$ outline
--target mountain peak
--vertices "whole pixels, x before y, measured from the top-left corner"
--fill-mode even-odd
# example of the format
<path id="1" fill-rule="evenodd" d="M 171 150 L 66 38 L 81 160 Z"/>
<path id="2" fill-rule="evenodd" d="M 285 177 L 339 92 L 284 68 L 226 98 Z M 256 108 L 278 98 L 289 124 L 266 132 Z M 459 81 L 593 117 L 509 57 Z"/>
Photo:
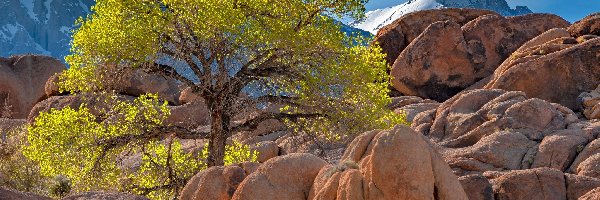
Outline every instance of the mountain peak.
<path id="1" fill-rule="evenodd" d="M 4 12 L 0 12 L 0 57 L 6 57 L 11 55 L 28 53 L 49 55 L 54 57 L 61 58 L 69 53 L 69 42 L 71 38 L 71 31 L 75 25 L 74 23 L 76 19 L 89 13 L 89 7 L 94 4 L 94 0 L 0 0 L 0 6 Z"/>
<path id="2" fill-rule="evenodd" d="M 389 24 L 406 14 L 422 10 L 446 8 L 470 8 L 485 9 L 494 11 L 505 16 L 511 16 L 532 13 L 526 6 L 518 6 L 514 9 L 511 8 L 505 0 L 410 0 L 405 3 L 396 6 L 370 11 L 366 13 L 366 17 L 364 20 L 353 22 L 350 25 L 357 28 L 371 32 L 371 33 L 376 34 L 378 30 L 384 26 Z"/>

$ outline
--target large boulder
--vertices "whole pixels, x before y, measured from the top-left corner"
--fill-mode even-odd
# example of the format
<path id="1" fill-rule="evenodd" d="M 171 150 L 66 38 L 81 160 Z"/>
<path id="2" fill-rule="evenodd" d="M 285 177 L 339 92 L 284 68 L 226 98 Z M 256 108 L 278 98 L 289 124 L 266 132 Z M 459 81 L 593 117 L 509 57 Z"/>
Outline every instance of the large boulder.
<path id="1" fill-rule="evenodd" d="M 280 149 L 275 142 L 271 141 L 264 141 L 252 145 L 251 148 L 252 151 L 257 153 L 257 161 L 261 163 L 265 162 L 270 159 L 278 156 L 280 151 Z"/>
<path id="2" fill-rule="evenodd" d="M 574 160 L 577 155 L 588 142 L 588 140 L 582 132 L 581 130 L 566 130 L 564 131 L 556 132 L 552 135 L 545 137 L 540 144 L 533 163 L 531 167 L 533 168 L 542 167 L 548 167 L 557 169 L 563 171 L 565 171 Z"/>
<path id="3" fill-rule="evenodd" d="M 519 132 L 505 131 L 500 131 L 484 137 L 475 144 L 471 146 L 462 148 L 449 148 L 442 151 L 445 159 L 454 170 L 460 169 L 470 171 L 481 172 L 508 169 L 506 170 L 512 170 L 521 169 L 523 160 L 527 153 L 536 147 L 536 143 L 530 140 L 523 134 Z"/>
<path id="4" fill-rule="evenodd" d="M 566 187 L 567 195 L 567 199 L 571 200 L 575 200 L 579 198 L 595 188 L 600 187 L 600 179 L 595 178 L 586 176 L 582 176 L 566 173 L 565 174 L 565 178 L 567 189 Z"/>
<path id="5" fill-rule="evenodd" d="M 409 13 L 401 17 L 390 24 L 380 29 L 378 32 L 374 42 L 380 45 L 383 51 L 386 55 L 386 59 L 389 65 L 393 64 L 396 59 L 401 52 L 415 39 L 431 24 L 440 21 L 444 21 L 448 20 L 463 25 L 472 20 L 480 16 L 490 14 L 496 14 L 495 12 L 487 10 L 483 10 L 464 8 L 448 8 L 446 9 L 440 9 L 426 10 Z"/>
<path id="6" fill-rule="evenodd" d="M 581 93 L 578 97 L 578 104 L 579 108 L 583 111 L 584 116 L 588 119 L 600 119 L 600 85 L 598 85 L 598 87 L 592 91 L 586 92 Z"/>
<path id="7" fill-rule="evenodd" d="M 91 191 L 93 192 L 88 192 L 72 195 L 69 196 L 62 199 L 63 200 L 149 200 L 148 198 L 141 196 L 132 194 L 124 193 L 109 192 Z"/>
<path id="8" fill-rule="evenodd" d="M 180 194 L 179 199 L 186 200 L 230 200 L 239 185 L 247 175 L 244 169 L 235 165 L 225 167 L 222 166 L 218 167 L 212 167 L 200 172 L 190 179 Z"/>
<path id="9" fill-rule="evenodd" d="M 588 16 L 581 20 L 576 22 L 568 28 L 568 30 L 571 34 L 574 37 L 578 37 L 586 35 L 599 35 L 600 37 L 600 11 L 599 13 L 595 13 Z"/>
<path id="10" fill-rule="evenodd" d="M 467 80 L 460 77 L 467 76 L 472 76 L 474 68 L 469 58 L 469 54 L 460 25 L 452 21 L 440 21 L 432 24 L 402 52 L 394 63 L 391 72 L 393 77 L 392 81 L 394 88 L 406 95 L 417 96 L 442 101 L 459 92 L 477 80 Z"/>
<path id="11" fill-rule="evenodd" d="M 580 163 L 579 164 L 577 168 L 577 174 L 579 175 L 600 178 L 600 154 L 594 154 Z"/>
<path id="12" fill-rule="evenodd" d="M 564 171 L 577 169 L 577 165 L 585 160 L 597 151 L 598 145 L 586 145 L 600 134 L 600 124 L 586 121 L 579 121 L 576 114 L 566 107 L 535 98 L 529 98 L 522 92 L 497 90 L 479 89 L 464 92 L 443 103 L 434 111 L 424 112 L 415 117 L 411 126 L 422 134 L 427 136 L 436 144 L 436 148 L 456 174 L 462 176 L 475 173 L 481 173 L 489 171 L 503 171 L 546 167 Z"/>
<path id="13" fill-rule="evenodd" d="M 496 196 L 495 200 L 531 199 L 558 200 L 562 200 L 566 199 L 567 194 L 564 174 L 558 170 L 546 168 L 535 168 L 537 169 L 523 170 L 516 170 L 505 174 L 494 180 L 494 192 Z"/>
<path id="14" fill-rule="evenodd" d="M 51 200 L 51 198 L 47 197 L 40 196 L 32 194 L 25 193 L 18 191 L 7 189 L 0 187 L 0 199 L 5 200 Z"/>
<path id="15" fill-rule="evenodd" d="M 584 148 L 578 149 L 579 153 L 580 152 L 572 163 L 569 169 L 568 168 L 568 172 L 573 173 L 577 173 L 577 170 L 580 164 L 592 156 L 598 154 L 600 154 L 600 139 L 595 139 L 587 144 Z"/>
<path id="16" fill-rule="evenodd" d="M 517 54 L 525 53 L 527 50 L 535 47 L 549 42 L 559 38 L 569 37 L 571 36 L 567 29 L 563 28 L 553 28 L 543 33 L 528 41 L 520 47 L 514 52 Z"/>
<path id="17" fill-rule="evenodd" d="M 110 105 L 92 95 L 92 96 L 84 94 L 74 94 L 76 95 L 56 96 L 52 96 L 36 104 L 31 110 L 27 120 L 31 124 L 34 120 L 41 112 L 48 112 L 52 109 L 61 109 L 67 107 L 77 109 L 84 103 L 91 113 L 98 116 L 103 111 L 110 109 Z M 163 123 L 167 125 L 179 126 L 180 127 L 194 129 L 200 126 L 205 126 L 210 124 L 210 115 L 205 103 L 202 101 L 195 101 L 183 105 L 175 106 L 167 106 L 171 113 Z M 118 94 L 115 94 L 118 100 L 131 102 L 137 97 Z"/>
<path id="18" fill-rule="evenodd" d="M 495 14 L 491 14 L 479 17 L 463 25 L 453 21 L 439 21 L 431 24 L 399 54 L 393 65 L 391 72 L 393 87 L 403 94 L 428 98 L 438 101 L 443 101 L 453 96 L 464 89 L 491 75 L 498 66 L 525 42 L 552 28 L 563 28 L 569 25 L 567 21 L 555 15 L 545 14 L 533 14 L 506 18 Z"/>
<path id="19" fill-rule="evenodd" d="M 185 104 L 176 106 L 168 106 L 171 113 L 165 121 L 165 124 L 174 125 L 186 128 L 196 128 L 200 126 L 204 126 L 209 125 L 211 120 L 210 116 L 210 112 L 204 100 L 196 101 L 189 102 Z"/>
<path id="20" fill-rule="evenodd" d="M 483 176 L 479 174 L 472 174 L 470 175 L 462 176 L 458 179 L 470 200 L 494 200 L 494 195 L 492 186 L 489 180 Z"/>
<path id="21" fill-rule="evenodd" d="M 131 96 L 139 96 L 143 94 L 150 93 L 158 94 L 159 98 L 167 101 L 173 105 L 180 105 L 179 100 L 182 88 L 178 81 L 169 77 L 165 77 L 157 74 L 147 73 L 141 70 L 123 69 L 125 70 L 119 71 L 119 75 L 115 75 L 114 79 L 105 80 L 106 87 L 110 88 L 121 94 Z"/>
<path id="22" fill-rule="evenodd" d="M 596 200 L 600 199 L 600 187 L 599 187 L 590 191 L 584 195 L 579 198 L 579 200 Z"/>
<path id="23" fill-rule="evenodd" d="M 75 109 L 78 109 L 81 105 L 85 104 L 92 114 L 97 116 L 101 115 L 103 111 L 110 109 L 109 105 L 102 100 L 104 98 L 96 98 L 100 96 L 98 96 L 83 94 L 75 94 L 77 95 L 59 96 L 52 96 L 36 104 L 31 110 L 27 118 L 27 123 L 33 123 L 35 119 L 40 113 L 44 112 L 48 112 L 53 109 L 59 110 L 63 108 L 68 107 Z M 135 97 L 122 95 L 117 95 L 117 99 L 124 101 L 133 101 Z"/>
<path id="24" fill-rule="evenodd" d="M 317 177 L 309 195 L 309 199 L 343 199 L 351 197 L 355 199 L 391 199 L 468 199 L 457 178 L 435 150 L 434 151 L 424 137 L 407 127 L 399 125 L 388 131 L 369 131 L 356 138 L 350 145 L 344 154 L 339 165 L 323 168 Z"/>
<path id="25" fill-rule="evenodd" d="M 564 129 L 568 125 L 578 121 L 574 112 L 559 105 L 550 103 L 540 99 L 531 99 L 521 92 L 509 92 L 501 90 L 495 90 L 479 89 L 464 92 L 448 100 L 441 105 L 434 114 L 434 117 L 429 119 L 434 121 L 413 121 L 421 123 L 432 123 L 431 129 L 423 133 L 427 135 L 439 144 L 448 147 L 463 147 L 470 146 L 476 143 L 484 137 L 500 130 L 516 130 L 531 140 L 540 140 L 545 136 L 555 131 Z M 420 125 L 412 123 L 413 127 Z"/>
<path id="26" fill-rule="evenodd" d="M 392 97 L 392 103 L 387 106 L 397 114 L 405 114 L 407 122 L 412 122 L 416 117 L 418 115 L 421 113 L 437 109 L 439 106 L 441 104 L 433 100 L 427 99 L 423 99 L 419 97 L 415 96 L 402 96 L 398 97 Z"/>
<path id="27" fill-rule="evenodd" d="M 600 179 L 590 177 L 564 173 L 556 169 L 544 168 L 536 168 L 534 169 L 503 171 L 489 171 L 482 174 L 474 174 L 463 176 L 459 178 L 463 187 L 471 200 L 532 199 L 559 199 L 576 200 L 596 188 L 600 186 Z"/>
<path id="28" fill-rule="evenodd" d="M 500 89 L 516 91 L 523 91 L 530 97 L 538 98 L 563 105 L 574 110 L 580 109 L 577 102 L 578 97 L 582 92 L 586 92 L 592 90 L 597 87 L 600 82 L 600 44 L 600 38 L 591 39 L 581 43 L 568 42 L 568 44 L 564 44 L 568 38 L 559 38 L 554 40 L 530 49 L 527 53 L 521 53 L 504 62 L 494 73 L 487 84 L 484 88 L 491 89 Z"/>
<path id="29" fill-rule="evenodd" d="M 0 58 L 0 105 L 8 105 L 12 115 L 3 117 L 25 119 L 34 105 L 38 102 L 46 98 L 45 89 L 46 81 L 53 75 L 66 69 L 64 65 L 59 61 L 51 57 L 34 55 L 24 55 L 20 56 L 13 56 L 9 58 Z"/>
<path id="30" fill-rule="evenodd" d="M 44 89 L 46 96 L 49 97 L 53 96 L 57 96 L 61 94 L 58 84 L 60 76 L 60 72 L 56 74 L 52 75 L 47 81 L 45 84 Z"/>
<path id="31" fill-rule="evenodd" d="M 239 186 L 233 195 L 233 200 L 249 200 L 253 199 L 274 200 L 302 200 L 306 199 L 315 178 L 319 172 L 327 163 L 323 160 L 311 154 L 302 154 L 295 153 L 271 159 L 264 163 L 253 173 L 248 176 Z"/>

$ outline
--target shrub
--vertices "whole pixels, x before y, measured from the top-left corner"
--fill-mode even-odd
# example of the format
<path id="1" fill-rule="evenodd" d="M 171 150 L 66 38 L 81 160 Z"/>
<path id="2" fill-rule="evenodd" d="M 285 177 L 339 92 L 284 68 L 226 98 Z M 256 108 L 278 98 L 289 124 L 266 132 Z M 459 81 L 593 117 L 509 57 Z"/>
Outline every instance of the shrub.
<path id="1" fill-rule="evenodd" d="M 33 161 L 23 156 L 21 148 L 26 142 L 26 136 L 27 136 L 25 128 L 17 128 L 7 132 L 7 137 L 6 141 L 0 140 L 0 186 L 26 192 L 34 193 L 46 196 L 49 194 L 47 189 L 51 178 L 44 176 L 40 173 L 40 167 Z"/>

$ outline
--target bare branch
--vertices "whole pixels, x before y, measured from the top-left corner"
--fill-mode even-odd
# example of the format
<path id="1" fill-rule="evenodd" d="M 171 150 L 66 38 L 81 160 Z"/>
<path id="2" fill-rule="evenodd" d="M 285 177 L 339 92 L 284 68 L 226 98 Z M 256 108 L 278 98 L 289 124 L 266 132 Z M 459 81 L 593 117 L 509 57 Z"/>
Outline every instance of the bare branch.
<path id="1" fill-rule="evenodd" d="M 232 128 L 231 127 L 232 132 L 248 131 L 251 130 L 256 129 L 260 122 L 262 122 L 269 119 L 288 119 L 293 121 L 297 121 L 298 119 L 305 118 L 309 118 L 326 117 L 326 115 L 318 113 L 262 113 L 262 114 L 258 116 Z"/>
<path id="2" fill-rule="evenodd" d="M 153 63 L 148 63 L 144 68 L 150 73 L 157 73 L 163 75 L 163 76 L 172 78 L 181 82 L 191 87 L 195 85 L 192 81 L 178 73 L 175 68 L 174 68 L 170 66 L 161 64 Z"/>

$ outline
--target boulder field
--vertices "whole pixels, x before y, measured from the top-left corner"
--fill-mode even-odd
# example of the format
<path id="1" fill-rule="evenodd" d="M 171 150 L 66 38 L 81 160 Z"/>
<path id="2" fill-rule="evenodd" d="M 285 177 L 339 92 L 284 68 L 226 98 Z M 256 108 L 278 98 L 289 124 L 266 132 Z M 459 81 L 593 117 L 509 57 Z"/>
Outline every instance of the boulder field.
<path id="1" fill-rule="evenodd" d="M 243 166 L 213 167 L 199 173 L 188 183 L 181 194 L 180 199 L 220 199 L 224 200 L 231 199 L 241 200 L 252 199 L 277 200 L 310 199 L 328 200 L 345 199 L 468 199 L 466 194 L 456 176 L 424 136 L 405 126 L 400 125 L 390 130 L 374 130 L 360 135 L 352 142 L 344 153 L 340 162 L 336 164 L 329 164 L 325 161 L 311 154 L 295 153 L 273 158 L 263 163 L 253 172 L 248 174 Z"/>
<path id="2" fill-rule="evenodd" d="M 389 130 L 373 130 L 354 137 L 337 159 L 328 162 L 310 154 L 292 153 L 279 143 L 279 155 L 253 166 L 252 170 L 245 169 L 246 164 L 210 169 L 195 176 L 207 178 L 210 171 L 215 178 L 202 181 L 190 181 L 181 194 L 180 199 L 211 199 L 209 194 L 215 194 L 215 199 L 353 199 L 469 199 L 473 200 L 528 199 L 556 199 L 561 200 L 600 199 L 600 65 L 600 37 L 598 32 L 599 14 L 594 14 L 572 24 L 555 15 L 539 14 L 511 17 L 503 17 L 492 12 L 467 9 L 442 9 L 412 13 L 381 29 L 374 42 L 382 46 L 391 65 L 392 85 L 405 96 L 393 97 L 389 108 L 400 114 L 405 114 L 411 123 L 410 127 L 399 125 Z M 227 175 L 227 168 L 238 172 L 238 176 Z M 224 182 L 210 182 L 218 177 Z"/>
<path id="3" fill-rule="evenodd" d="M 258 163 L 247 162 L 203 170 L 190 179 L 178 196 L 183 200 L 393 200 L 397 199 L 476 200 L 594 200 L 600 198 L 600 14 L 593 14 L 572 24 L 555 15 L 543 14 L 504 17 L 491 11 L 468 9 L 436 9 L 408 14 L 380 30 L 373 44 L 381 46 L 391 67 L 392 86 L 404 96 L 393 97 L 388 108 L 399 114 L 405 114 L 410 125 L 398 125 L 388 130 L 372 130 L 356 136 L 350 136 L 322 150 L 309 136 L 287 134 L 282 123 L 276 120 L 260 123 L 255 131 L 234 134 L 235 139 L 251 146 L 259 154 Z M 12 112 L 0 122 L 1 130 L 33 122 L 36 115 L 52 108 L 77 107 L 83 103 L 82 95 L 60 94 L 56 85 L 57 77 L 65 66 L 49 57 L 26 55 L 0 59 L 0 103 L 7 102 Z M 154 92 L 169 102 L 172 115 L 167 120 L 168 124 L 190 128 L 205 128 L 209 123 L 209 111 L 202 99 L 172 80 L 133 71 L 112 82 L 122 100 L 130 100 L 145 92 Z M 145 199 L 143 197 L 120 193 L 90 192 L 71 196 L 66 199 Z M 37 196 L 0 188 L 0 199 L 45 199 Z M 86 102 L 93 108 L 102 108 L 102 103 Z"/>

